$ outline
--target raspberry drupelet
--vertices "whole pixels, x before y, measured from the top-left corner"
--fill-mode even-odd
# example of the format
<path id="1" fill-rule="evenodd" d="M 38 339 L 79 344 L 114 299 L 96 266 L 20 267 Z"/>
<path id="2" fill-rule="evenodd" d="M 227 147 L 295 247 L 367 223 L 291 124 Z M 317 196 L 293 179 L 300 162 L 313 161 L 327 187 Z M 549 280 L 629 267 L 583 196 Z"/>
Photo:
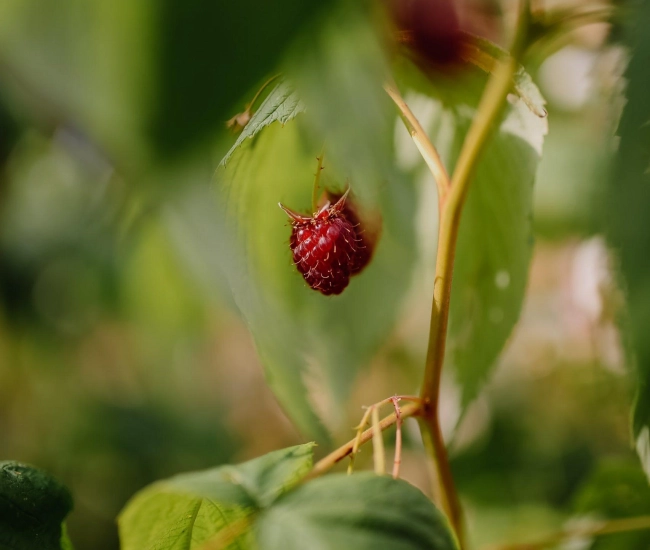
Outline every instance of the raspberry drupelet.
<path id="1" fill-rule="evenodd" d="M 378 234 L 373 235 L 366 230 L 357 213 L 356 209 L 349 199 L 346 200 L 341 210 L 341 216 L 351 223 L 356 235 L 358 247 L 357 253 L 354 255 L 352 264 L 350 268 L 350 275 L 353 276 L 361 272 L 370 261 L 374 250 Z M 336 203 L 341 199 L 342 195 L 335 193 L 327 192 L 327 196 L 331 202 Z"/>
<path id="2" fill-rule="evenodd" d="M 348 219 L 343 213 L 349 190 L 332 205 L 329 201 L 311 217 L 300 215 L 280 204 L 280 207 L 291 217 L 292 229 L 290 245 L 296 267 L 310 287 L 326 295 L 338 295 L 349 285 L 350 276 L 360 271 L 360 261 L 364 256 L 364 244 L 355 227 L 356 223 Z"/>

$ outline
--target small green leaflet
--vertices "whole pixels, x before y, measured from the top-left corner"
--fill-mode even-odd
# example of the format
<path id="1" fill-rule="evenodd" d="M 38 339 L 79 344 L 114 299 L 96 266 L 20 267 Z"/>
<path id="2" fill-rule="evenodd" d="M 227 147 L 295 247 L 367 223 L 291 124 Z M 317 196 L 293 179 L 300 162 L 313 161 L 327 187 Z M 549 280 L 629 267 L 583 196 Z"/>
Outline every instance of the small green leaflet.
<path id="1" fill-rule="evenodd" d="M 225 166 L 228 161 L 236 149 L 247 139 L 251 139 L 257 135 L 262 129 L 277 121 L 283 125 L 304 110 L 304 105 L 297 96 L 292 86 L 286 81 L 280 81 L 265 99 L 243 130 L 233 145 L 220 162 L 220 166 Z"/>

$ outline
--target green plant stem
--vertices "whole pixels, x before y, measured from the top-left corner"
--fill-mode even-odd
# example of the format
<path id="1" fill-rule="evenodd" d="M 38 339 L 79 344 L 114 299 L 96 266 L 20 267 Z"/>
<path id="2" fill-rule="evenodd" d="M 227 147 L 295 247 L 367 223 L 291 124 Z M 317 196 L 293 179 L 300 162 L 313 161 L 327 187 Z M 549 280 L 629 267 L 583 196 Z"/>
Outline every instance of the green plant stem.
<path id="1" fill-rule="evenodd" d="M 550 534 L 537 541 L 526 543 L 505 544 L 493 546 L 490 546 L 488 550 L 542 550 L 556 545 L 571 538 L 586 537 L 596 537 L 605 535 L 650 529 L 650 516 L 638 516 L 640 517 L 627 518 L 607 521 L 597 525 L 579 528 L 567 529 Z"/>
<path id="2" fill-rule="evenodd" d="M 421 428 L 425 449 L 435 464 L 432 474 L 433 484 L 432 491 L 434 500 L 444 511 L 448 517 L 462 548 L 462 524 L 460 506 L 450 469 L 447 454 L 438 419 L 438 404 L 439 380 L 442 364 L 440 360 L 440 369 L 436 372 L 433 365 L 434 349 L 438 339 L 434 337 L 442 327 L 440 321 L 444 318 L 444 326 L 443 345 L 439 348 L 441 360 L 444 356 L 444 337 L 446 333 L 446 318 L 444 309 L 437 306 L 435 299 L 435 283 L 434 285 L 434 298 L 425 376 L 422 395 L 424 407 L 421 416 Z M 437 151 L 419 122 L 393 84 L 385 84 L 384 88 L 398 108 L 402 119 L 415 144 L 430 170 L 437 184 L 439 209 L 441 220 L 447 210 L 446 204 L 451 185 L 446 169 Z M 436 268 L 436 280 L 444 258 L 448 258 L 449 246 L 441 256 L 441 247 L 439 243 Z M 443 262 L 449 266 L 450 272 L 448 278 L 450 293 L 451 275 L 453 268 L 453 256 L 450 260 Z M 443 235 L 440 231 L 438 243 L 442 242 Z"/>
<path id="3" fill-rule="evenodd" d="M 510 87 L 510 79 L 515 69 L 514 57 L 500 65 L 488 83 L 473 123 L 465 139 L 452 180 L 451 189 L 446 203 L 443 208 L 440 226 L 430 330 L 430 335 L 426 363 L 422 397 L 433 408 L 437 410 L 439 397 L 440 379 L 444 358 L 455 251 L 462 209 L 476 162 L 484 148 L 494 123 L 500 112 Z"/>
<path id="4" fill-rule="evenodd" d="M 441 206 L 448 191 L 450 186 L 450 180 L 446 169 L 435 147 L 431 142 L 423 128 L 406 103 L 395 85 L 391 83 L 385 83 L 384 88 L 398 108 L 402 119 L 415 144 L 430 170 L 436 183 L 438 191 L 439 205 Z"/>
<path id="5" fill-rule="evenodd" d="M 268 86 L 275 80 L 281 76 L 281 74 L 276 74 L 268 79 L 256 93 L 252 100 L 249 103 L 246 108 L 247 111 L 252 110 L 254 105 L 257 100 Z"/>
<path id="6" fill-rule="evenodd" d="M 352 453 L 354 448 L 372 439 L 375 429 L 372 427 L 363 432 L 359 438 L 355 437 L 316 463 L 306 480 L 317 477 L 325 473 L 339 462 Z M 422 402 L 418 401 L 402 406 L 400 416 L 402 420 L 408 417 L 418 416 L 421 412 L 422 406 Z M 397 423 L 398 418 L 395 412 L 379 420 L 379 427 L 381 431 L 386 429 Z"/>
<path id="7" fill-rule="evenodd" d="M 421 424 L 433 450 L 438 484 L 442 508 L 447 514 L 462 549 L 464 545 L 462 511 L 455 487 L 439 422 L 439 402 L 441 375 L 444 362 L 455 254 L 462 209 L 473 172 L 476 164 L 503 106 L 516 66 L 515 57 L 499 65 L 486 88 L 473 123 L 465 139 L 452 179 L 451 188 L 441 212 L 439 236 L 428 348 L 421 396 L 425 404 L 421 418 Z"/>
<path id="8" fill-rule="evenodd" d="M 247 105 L 244 111 L 235 115 L 226 122 L 226 127 L 233 129 L 236 131 L 240 131 L 247 125 L 251 118 L 254 105 L 266 88 L 275 80 L 281 76 L 281 74 L 276 74 L 267 80 L 257 92 L 251 101 Z"/>
<path id="9" fill-rule="evenodd" d="M 440 426 L 439 403 L 441 377 L 444 361 L 450 306 L 454 262 L 462 209 L 476 164 L 499 117 L 511 85 L 511 81 L 517 66 L 518 53 L 524 42 L 529 12 L 529 5 L 525 0 L 522 4 L 513 50 L 509 58 L 498 63 L 486 87 L 478 107 L 476 115 L 465 139 L 452 177 L 450 189 L 442 208 L 441 214 L 428 347 L 421 397 L 424 403 L 421 419 L 423 437 L 433 451 L 437 482 L 434 493 L 439 495 L 439 503 L 447 514 L 458 539 L 461 550 L 465 545 L 462 512 Z"/>

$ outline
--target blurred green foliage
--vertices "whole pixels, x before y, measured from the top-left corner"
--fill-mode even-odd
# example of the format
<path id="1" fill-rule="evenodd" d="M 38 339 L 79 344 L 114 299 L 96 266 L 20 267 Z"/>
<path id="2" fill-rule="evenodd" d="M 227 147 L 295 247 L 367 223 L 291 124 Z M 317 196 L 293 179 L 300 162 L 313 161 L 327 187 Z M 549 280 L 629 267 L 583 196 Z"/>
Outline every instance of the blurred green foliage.
<path id="1" fill-rule="evenodd" d="M 245 94 L 278 65 L 287 47 L 326 10 L 330 2 L 306 3 L 299 0 L 282 0 L 270 6 L 261 6 L 253 0 L 207 2 L 203 0 L 152 2 L 107 1 L 88 3 L 72 0 L 46 2 L 11 0 L 0 8 L 0 45 L 3 51 L 0 61 L 20 91 L 25 93 L 49 124 L 67 121 L 80 126 L 102 144 L 121 165 L 138 170 L 144 161 L 168 162 L 199 144 L 211 144 L 216 129 L 226 120 Z"/>
<path id="2" fill-rule="evenodd" d="M 650 515 L 650 491 L 645 474 L 636 461 L 614 460 L 610 459 L 603 461 L 595 467 L 575 496 L 574 507 L 579 514 L 595 516 L 600 519 L 606 518 L 617 519 L 645 516 Z M 617 548 L 624 548 L 632 550 L 641 550 L 647 548 L 650 543 L 650 534 L 646 529 L 642 531 L 605 536 L 599 539 L 593 546 L 593 550 L 613 550 Z"/>
<path id="3" fill-rule="evenodd" d="M 385 54 L 379 22 L 361 6 L 283 0 L 268 7 L 256 2 L 166 2 L 5 0 L 0 6 L 0 458 L 33 462 L 55 474 L 73 491 L 76 505 L 67 522 L 76 549 L 116 550 L 116 514 L 136 491 L 159 478 L 256 456 L 303 440 L 281 411 L 261 375 L 260 355 L 286 409 L 301 417 L 303 431 L 316 430 L 323 453 L 327 435 L 307 411 L 313 408 L 334 427 L 334 441 L 350 437 L 365 405 L 394 392 L 416 392 L 423 362 L 431 288 L 436 206 L 412 143 L 406 139 L 380 86 L 393 59 Z M 612 135 L 622 98 L 617 69 L 608 69 L 612 47 L 588 41 L 578 46 L 584 56 L 534 75 L 549 100 L 550 124 L 532 203 L 538 249 L 522 317 L 492 382 L 470 407 L 455 436 L 453 466 L 477 544 L 529 537 L 580 514 L 620 517 L 647 513 L 646 486 L 629 446 L 627 423 L 630 385 L 618 363 L 599 353 L 600 329 L 612 321 L 607 311 L 582 327 L 567 280 L 573 276 L 575 243 L 599 230 L 599 203 L 611 163 Z M 308 212 L 315 158 L 327 141 L 325 183 L 341 189 L 349 179 L 362 204 L 382 210 L 385 230 L 374 262 L 340 298 L 327 301 L 307 290 L 289 264 L 288 229 L 276 202 Z M 646 382 L 647 272 L 647 36 L 642 31 L 628 71 L 628 107 L 620 127 L 621 146 L 607 203 L 632 305 L 630 315 L 639 352 L 639 380 Z M 225 121 L 244 107 L 265 80 L 282 69 L 308 110 L 282 127 L 278 122 L 237 150 L 231 169 L 239 175 L 255 168 L 257 190 L 233 175 L 226 190 L 247 223 L 233 230 L 226 205 L 214 200 L 213 169 L 237 139 L 225 130 Z M 444 84 L 435 91 L 446 105 L 475 102 L 484 75 L 451 75 L 463 85 L 446 98 Z M 406 432 L 405 477 L 428 488 L 418 435 Z M 574 68 L 593 70 L 587 99 L 570 104 Z M 594 548 L 645 549 L 646 535 L 602 538 Z M 326 367 L 305 391 L 306 356 Z M 485 166 L 497 177 L 515 170 L 505 155 Z M 432 119 L 431 102 L 414 99 L 416 115 Z M 450 426 L 454 424 L 454 386 L 445 385 Z M 645 428 L 645 400 L 640 401 L 636 432 Z"/>

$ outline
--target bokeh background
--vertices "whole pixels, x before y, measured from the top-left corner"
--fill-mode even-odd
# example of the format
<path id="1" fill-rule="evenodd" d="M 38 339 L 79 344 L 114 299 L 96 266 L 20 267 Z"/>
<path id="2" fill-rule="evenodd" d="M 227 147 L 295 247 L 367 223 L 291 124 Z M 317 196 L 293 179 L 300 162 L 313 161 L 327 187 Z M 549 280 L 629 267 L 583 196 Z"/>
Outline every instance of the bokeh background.
<path id="1" fill-rule="evenodd" d="M 4 0 L 0 6 L 0 459 L 22 460 L 45 468 L 69 485 L 76 504 L 67 524 L 76 549 L 111 550 L 118 548 L 115 518 L 130 496 L 147 484 L 175 473 L 247 459 L 303 440 L 267 386 L 251 335 L 238 313 L 225 282 L 211 266 L 224 260 L 197 247 L 178 219 L 212 227 L 211 211 L 187 198 L 204 195 L 221 154 L 235 141 L 224 122 L 242 109 L 264 80 L 292 55 L 291 47 L 308 37 L 335 3 L 282 2 L 278 8 L 259 2 L 158 1 Z M 616 320 L 621 300 L 611 274 L 611 258 L 599 229 L 603 187 L 608 178 L 622 96 L 626 51 L 612 40 L 609 26 L 598 24 L 573 33 L 570 43 L 532 70 L 548 102 L 549 130 L 534 192 L 535 248 L 523 313 L 491 380 L 458 425 L 458 389 L 446 379 L 443 394 L 444 429 L 451 442 L 453 467 L 476 542 L 482 544 L 547 532 L 583 515 L 621 517 L 650 513 L 650 492 L 630 442 L 629 413 L 632 390 Z M 417 178 L 417 258 L 393 332 L 358 376 L 342 417 L 350 427 L 358 422 L 364 406 L 397 391 L 416 391 L 425 352 L 434 258 L 434 187 L 426 177 Z M 468 29 L 506 45 L 510 3 L 465 0 L 458 7 Z M 415 425 L 408 425 L 404 477 L 428 491 L 427 469 Z M 648 536 L 639 533 L 601 539 L 599 548 L 648 548 Z M 402 164 L 412 162 L 412 144 L 396 131 Z M 211 232 L 217 255 L 222 234 Z"/>

